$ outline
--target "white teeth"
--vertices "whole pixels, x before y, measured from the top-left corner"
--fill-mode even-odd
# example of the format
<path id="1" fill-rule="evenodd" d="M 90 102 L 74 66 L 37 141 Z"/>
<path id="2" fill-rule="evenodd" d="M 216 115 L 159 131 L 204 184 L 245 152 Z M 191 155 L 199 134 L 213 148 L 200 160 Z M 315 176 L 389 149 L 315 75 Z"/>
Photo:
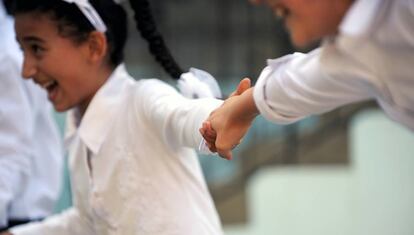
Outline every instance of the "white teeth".
<path id="1" fill-rule="evenodd" d="M 48 82 L 43 84 L 42 87 L 46 89 L 50 88 L 51 86 L 55 84 L 55 81 L 50 81 Z"/>
<path id="2" fill-rule="evenodd" d="M 46 89 L 47 87 L 53 84 L 53 81 L 49 81 L 49 82 L 42 84 L 42 87 Z"/>
<path id="3" fill-rule="evenodd" d="M 281 7 L 276 7 L 274 11 L 274 12 L 276 16 L 277 17 L 281 19 L 285 18 L 287 16 L 288 12 L 289 11 L 285 8 Z"/>

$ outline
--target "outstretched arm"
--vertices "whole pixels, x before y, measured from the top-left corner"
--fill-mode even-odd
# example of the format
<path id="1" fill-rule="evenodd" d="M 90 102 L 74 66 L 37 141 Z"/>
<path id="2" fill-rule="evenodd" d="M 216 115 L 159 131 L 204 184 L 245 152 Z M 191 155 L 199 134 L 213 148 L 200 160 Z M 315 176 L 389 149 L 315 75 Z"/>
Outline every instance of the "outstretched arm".
<path id="1" fill-rule="evenodd" d="M 191 99 L 185 98 L 172 87 L 165 83 L 158 80 L 150 79 L 141 81 L 136 94 L 136 115 L 144 118 L 145 121 L 154 128 L 154 132 L 170 147 L 174 149 L 183 147 L 198 148 L 200 142 L 202 138 L 198 130 L 204 120 L 206 120 L 212 111 L 221 105 L 223 101 L 211 98 Z"/>

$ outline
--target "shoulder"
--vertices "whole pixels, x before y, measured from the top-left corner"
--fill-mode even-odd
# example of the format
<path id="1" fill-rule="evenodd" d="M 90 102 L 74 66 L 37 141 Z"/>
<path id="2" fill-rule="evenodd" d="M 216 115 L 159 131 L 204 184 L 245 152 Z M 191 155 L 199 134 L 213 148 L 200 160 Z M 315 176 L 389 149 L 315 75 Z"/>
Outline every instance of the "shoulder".
<path id="1" fill-rule="evenodd" d="M 175 88 L 165 82 L 158 79 L 141 79 L 135 82 L 134 88 L 132 92 L 134 103 L 139 107 L 144 107 L 145 109 L 156 106 L 159 102 L 163 102 L 167 100 L 170 101 L 180 99 L 181 96 Z"/>
<path id="2" fill-rule="evenodd" d="M 145 79 L 139 79 L 137 82 L 138 86 L 142 88 L 165 88 L 174 89 L 169 84 L 159 79 L 153 78 L 149 78 Z"/>
<path id="3" fill-rule="evenodd" d="M 171 85 L 165 82 L 158 79 L 141 79 L 136 83 L 139 94 L 143 95 L 147 95 L 151 96 L 156 95 L 161 95 L 165 94 L 177 95 L 179 94 L 177 90 Z"/>

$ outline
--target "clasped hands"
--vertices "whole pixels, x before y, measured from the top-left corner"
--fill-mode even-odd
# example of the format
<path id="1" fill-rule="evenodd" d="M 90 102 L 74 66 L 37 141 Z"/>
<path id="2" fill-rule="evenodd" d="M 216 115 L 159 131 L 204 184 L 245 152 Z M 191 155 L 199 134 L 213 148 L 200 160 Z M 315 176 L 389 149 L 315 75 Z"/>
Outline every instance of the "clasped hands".
<path id="1" fill-rule="evenodd" d="M 236 90 L 225 100 L 221 106 L 212 112 L 199 130 L 205 141 L 208 148 L 213 152 L 217 152 L 220 156 L 229 160 L 232 159 L 232 150 L 239 144 L 251 125 L 254 119 L 259 114 L 253 100 L 253 90 L 250 79 L 244 78 L 239 84 Z"/>

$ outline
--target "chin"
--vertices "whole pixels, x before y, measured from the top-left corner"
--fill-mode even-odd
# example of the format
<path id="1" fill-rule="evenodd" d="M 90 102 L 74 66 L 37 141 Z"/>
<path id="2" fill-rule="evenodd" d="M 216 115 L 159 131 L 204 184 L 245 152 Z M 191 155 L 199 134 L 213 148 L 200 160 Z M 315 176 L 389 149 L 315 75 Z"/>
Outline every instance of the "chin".
<path id="1" fill-rule="evenodd" d="M 301 48 L 304 49 L 315 44 L 316 41 L 317 43 L 319 39 L 316 39 L 303 34 L 297 34 L 293 33 L 289 36 L 291 37 L 291 41 L 295 47 Z"/>
<path id="2" fill-rule="evenodd" d="M 294 33 L 292 33 L 290 37 L 291 37 L 291 40 L 295 47 L 303 48 L 309 45 L 312 41 L 308 39 L 302 35 L 298 35 Z"/>
<path id="3" fill-rule="evenodd" d="M 54 107 L 55 111 L 60 112 L 64 112 L 70 109 L 70 108 L 63 106 L 54 105 Z"/>

